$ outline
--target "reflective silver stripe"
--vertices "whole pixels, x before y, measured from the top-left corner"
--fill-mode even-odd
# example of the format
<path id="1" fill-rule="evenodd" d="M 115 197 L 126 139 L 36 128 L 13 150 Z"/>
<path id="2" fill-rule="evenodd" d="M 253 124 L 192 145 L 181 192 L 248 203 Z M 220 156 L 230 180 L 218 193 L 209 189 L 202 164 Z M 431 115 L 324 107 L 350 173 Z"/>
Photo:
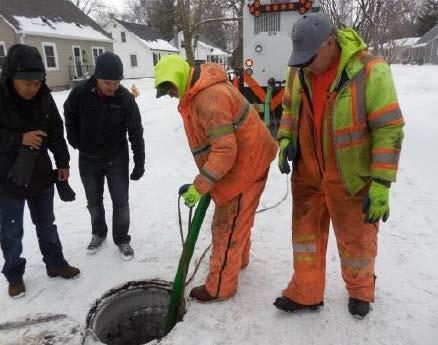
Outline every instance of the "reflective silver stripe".
<path id="1" fill-rule="evenodd" d="M 373 119 L 369 120 L 368 119 L 368 124 L 371 130 L 374 130 L 383 127 L 389 123 L 403 118 L 402 115 L 400 108 L 398 108 L 385 113 L 384 113 Z"/>
<path id="2" fill-rule="evenodd" d="M 233 124 L 225 124 L 220 126 L 208 129 L 207 131 L 207 135 L 209 139 L 210 140 L 219 138 L 230 134 L 234 132 L 234 128 Z"/>
<path id="3" fill-rule="evenodd" d="M 335 137 L 335 141 L 337 146 L 341 146 L 350 145 L 354 142 L 365 138 L 369 135 L 369 130 L 365 127 L 363 127 L 363 128 L 357 131 L 349 132 L 344 134 L 336 135 Z"/>
<path id="4" fill-rule="evenodd" d="M 235 130 L 238 130 L 242 125 L 248 116 L 251 108 L 250 103 L 246 100 L 243 108 L 237 119 L 234 123 L 233 126 Z"/>
<path id="5" fill-rule="evenodd" d="M 361 126 L 366 123 L 366 106 L 365 102 L 366 80 L 366 75 L 364 71 L 360 71 L 362 72 L 358 73 L 353 80 L 356 84 L 356 98 L 355 102 L 356 108 L 355 110 L 358 117 L 359 125 L 362 125 Z"/>
<path id="6" fill-rule="evenodd" d="M 209 140 L 216 139 L 228 135 L 236 131 L 241 127 L 248 116 L 251 108 L 250 104 L 246 99 L 243 108 L 239 114 L 238 113 L 237 120 L 233 123 L 220 125 L 220 126 L 208 129 L 207 134 Z"/>
<path id="7" fill-rule="evenodd" d="M 294 242 L 293 244 L 293 248 L 294 252 L 309 253 L 314 253 L 317 251 L 316 244 L 317 243 L 306 243 L 308 244 L 302 243 L 298 243 Z"/>
<path id="8" fill-rule="evenodd" d="M 192 153 L 195 158 L 197 156 L 204 153 L 209 152 L 211 147 L 210 144 L 206 144 L 201 146 L 200 146 L 192 150 Z"/>
<path id="9" fill-rule="evenodd" d="M 372 163 L 376 163 L 387 164 L 397 165 L 399 160 L 400 153 L 399 152 L 397 152 L 392 153 L 373 153 L 372 156 Z"/>
<path id="10" fill-rule="evenodd" d="M 371 263 L 371 259 L 356 259 L 358 260 L 352 259 L 341 258 L 341 264 L 352 268 L 356 268 L 358 269 L 368 267 Z"/>
<path id="11" fill-rule="evenodd" d="M 219 178 L 218 178 L 212 173 L 207 169 L 203 168 L 201 168 L 200 171 L 200 173 L 209 183 L 214 184 L 218 182 Z"/>

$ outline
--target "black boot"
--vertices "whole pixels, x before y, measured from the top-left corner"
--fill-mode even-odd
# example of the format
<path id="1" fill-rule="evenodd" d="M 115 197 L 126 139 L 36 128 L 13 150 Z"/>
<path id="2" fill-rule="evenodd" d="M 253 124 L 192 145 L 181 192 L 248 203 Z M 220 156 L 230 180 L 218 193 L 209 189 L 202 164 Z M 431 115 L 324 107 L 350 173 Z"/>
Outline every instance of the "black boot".
<path id="1" fill-rule="evenodd" d="M 317 311 L 320 307 L 324 305 L 324 302 L 322 301 L 319 303 L 311 305 L 304 305 L 293 301 L 286 297 L 278 297 L 273 304 L 276 307 L 281 310 L 288 312 L 296 312 L 302 310 L 308 310 Z"/>
<path id="2" fill-rule="evenodd" d="M 370 309 L 370 303 L 365 301 L 363 301 L 350 297 L 349 299 L 348 306 L 349 312 L 355 317 L 361 319 L 363 318 L 369 313 Z"/>

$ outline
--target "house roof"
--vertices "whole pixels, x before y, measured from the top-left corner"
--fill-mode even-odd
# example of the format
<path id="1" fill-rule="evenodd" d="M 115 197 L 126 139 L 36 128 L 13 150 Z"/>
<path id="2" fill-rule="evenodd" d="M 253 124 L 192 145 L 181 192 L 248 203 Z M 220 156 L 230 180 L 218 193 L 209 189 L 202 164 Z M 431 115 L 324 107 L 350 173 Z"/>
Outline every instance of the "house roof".
<path id="1" fill-rule="evenodd" d="M 104 41 L 111 42 L 112 40 L 109 34 L 102 29 L 98 24 L 80 10 L 69 0 L 0 0 L 0 14 L 9 25 L 17 32 L 22 32 L 31 35 L 76 39 L 80 39 L 96 41 Z"/>
<path id="2" fill-rule="evenodd" d="M 210 49 L 211 50 L 211 54 L 209 55 L 226 56 L 231 56 L 231 53 L 228 52 L 220 48 L 209 40 L 204 36 L 201 34 L 196 34 L 198 37 L 197 45 L 206 49 Z M 181 30 L 178 34 L 178 35 L 183 37 L 183 34 Z M 195 40 L 195 37 L 193 37 L 193 40 Z"/>
<path id="3" fill-rule="evenodd" d="M 138 39 L 150 49 L 153 50 L 167 51 L 174 52 L 178 52 L 178 49 L 168 42 L 165 39 L 161 34 L 148 26 L 143 24 L 138 24 L 124 21 L 117 19 L 115 20 L 132 33 L 137 36 Z"/>
<path id="4" fill-rule="evenodd" d="M 438 36 L 438 24 L 426 33 L 424 35 L 417 43 L 417 45 L 421 45 L 429 43 L 431 41 Z"/>

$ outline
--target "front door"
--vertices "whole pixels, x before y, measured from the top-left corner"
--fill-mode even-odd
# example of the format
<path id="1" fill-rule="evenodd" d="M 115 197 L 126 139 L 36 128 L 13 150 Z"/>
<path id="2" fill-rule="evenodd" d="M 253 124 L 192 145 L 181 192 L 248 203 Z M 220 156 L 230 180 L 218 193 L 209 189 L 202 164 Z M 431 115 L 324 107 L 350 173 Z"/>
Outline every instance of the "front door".
<path id="1" fill-rule="evenodd" d="M 75 76 L 78 78 L 82 78 L 83 76 L 82 54 L 81 47 L 77 46 L 73 46 L 74 60 L 75 72 Z"/>

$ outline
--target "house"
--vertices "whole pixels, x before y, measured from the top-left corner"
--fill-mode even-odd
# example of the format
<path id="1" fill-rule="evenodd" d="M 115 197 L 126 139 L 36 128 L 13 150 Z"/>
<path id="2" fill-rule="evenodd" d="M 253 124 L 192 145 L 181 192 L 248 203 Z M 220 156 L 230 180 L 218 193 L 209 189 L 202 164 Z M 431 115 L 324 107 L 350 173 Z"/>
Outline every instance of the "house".
<path id="1" fill-rule="evenodd" d="M 114 40 L 114 51 L 122 60 L 124 67 L 124 74 L 125 78 L 132 78 L 153 77 L 153 68 L 162 56 L 170 54 L 179 54 L 179 50 L 163 38 L 162 35 L 146 25 L 127 22 L 113 18 L 105 28 L 112 36 Z"/>
<path id="2" fill-rule="evenodd" d="M 412 62 L 413 58 L 412 56 L 413 46 L 415 46 L 420 38 L 418 37 L 409 37 L 405 38 L 395 39 L 383 44 L 381 53 L 385 58 L 388 63 L 393 64 L 404 64 Z"/>
<path id="3" fill-rule="evenodd" d="M 231 54 L 223 49 L 216 47 L 213 43 L 209 42 L 206 38 L 200 35 L 195 35 L 192 44 L 194 48 L 195 62 L 201 63 L 206 61 L 220 63 L 224 68 L 228 68 L 229 62 L 230 57 L 231 59 Z M 183 33 L 181 30 L 174 39 L 174 44 L 180 49 L 182 57 L 186 58 L 185 45 Z"/>
<path id="4" fill-rule="evenodd" d="M 421 64 L 428 63 L 434 64 L 438 64 L 438 23 L 422 37 L 416 44 L 413 48 L 413 52 L 412 53 L 413 57 L 417 63 Z"/>
<path id="5" fill-rule="evenodd" d="M 20 43 L 35 46 L 41 52 L 47 71 L 47 85 L 53 89 L 63 89 L 69 87 L 76 81 L 84 78 L 94 71 L 95 58 L 107 50 L 113 50 L 112 38 L 95 22 L 78 9 L 70 0 L 0 0 L 0 61 L 6 53 L 8 48 L 14 44 Z"/>

